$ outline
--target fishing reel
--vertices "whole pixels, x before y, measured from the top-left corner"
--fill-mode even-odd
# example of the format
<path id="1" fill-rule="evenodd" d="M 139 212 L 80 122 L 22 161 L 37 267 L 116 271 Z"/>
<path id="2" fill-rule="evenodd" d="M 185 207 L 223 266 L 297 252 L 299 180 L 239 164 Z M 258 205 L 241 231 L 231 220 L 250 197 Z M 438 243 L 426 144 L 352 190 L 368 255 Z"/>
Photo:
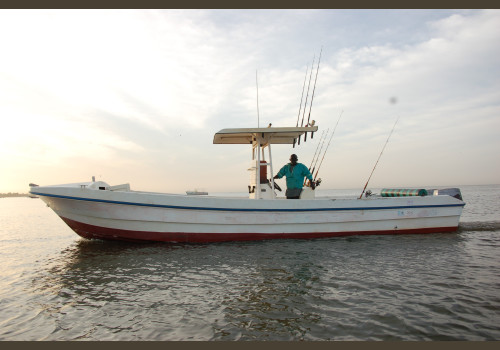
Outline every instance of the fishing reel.
<path id="1" fill-rule="evenodd" d="M 313 180 L 312 183 L 314 183 L 315 187 L 319 186 L 322 181 L 321 177 L 320 179 L 319 177 L 318 180 L 314 181 Z M 307 187 L 311 187 L 311 182 L 311 181 L 309 181 L 304 185 Z"/>

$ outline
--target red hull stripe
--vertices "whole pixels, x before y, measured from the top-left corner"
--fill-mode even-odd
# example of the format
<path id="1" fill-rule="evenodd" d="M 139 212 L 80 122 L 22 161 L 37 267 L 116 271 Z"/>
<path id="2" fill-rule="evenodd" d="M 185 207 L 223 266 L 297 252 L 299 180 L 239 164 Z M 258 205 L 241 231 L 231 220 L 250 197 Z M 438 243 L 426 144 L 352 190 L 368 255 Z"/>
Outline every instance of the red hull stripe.
<path id="1" fill-rule="evenodd" d="M 346 232 L 320 232 L 310 233 L 306 232 L 296 233 L 282 233 L 276 234 L 254 233 L 197 233 L 175 232 L 151 232 L 127 230 L 108 228 L 86 224 L 62 217 L 61 217 L 69 227 L 82 237 L 90 239 L 116 240 L 133 241 L 151 241 L 189 243 L 202 243 L 232 241 L 244 241 L 274 239 L 308 239 L 361 235 L 411 234 L 438 233 L 457 231 L 458 227 L 450 227 L 428 228 L 401 230 L 368 231 Z"/>

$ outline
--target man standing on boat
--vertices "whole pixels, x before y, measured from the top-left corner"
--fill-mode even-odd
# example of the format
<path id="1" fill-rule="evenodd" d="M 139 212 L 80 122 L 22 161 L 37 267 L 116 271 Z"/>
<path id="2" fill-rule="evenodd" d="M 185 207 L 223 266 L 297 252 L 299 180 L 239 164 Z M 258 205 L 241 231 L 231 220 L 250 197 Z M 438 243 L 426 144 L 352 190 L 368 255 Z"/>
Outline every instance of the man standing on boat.
<path id="1" fill-rule="evenodd" d="M 302 189 L 304 182 L 304 177 L 307 177 L 310 181 L 311 187 L 314 191 L 315 186 L 312 175 L 308 169 L 304 164 L 297 162 L 298 158 L 296 154 L 292 154 L 290 158 L 290 163 L 284 165 L 273 179 L 279 179 L 286 175 L 286 182 L 287 186 L 286 195 L 287 199 L 299 199 Z"/>

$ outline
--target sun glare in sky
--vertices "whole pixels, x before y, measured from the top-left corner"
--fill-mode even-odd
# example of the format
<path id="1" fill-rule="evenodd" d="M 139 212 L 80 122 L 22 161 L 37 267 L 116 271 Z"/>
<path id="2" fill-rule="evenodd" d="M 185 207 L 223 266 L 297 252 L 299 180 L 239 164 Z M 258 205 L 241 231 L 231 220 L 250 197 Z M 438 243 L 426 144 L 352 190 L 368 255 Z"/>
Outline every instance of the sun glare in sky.
<path id="1" fill-rule="evenodd" d="M 213 145 L 213 135 L 222 128 L 257 127 L 257 75 L 260 126 L 296 126 L 304 83 L 313 65 L 312 85 L 318 72 L 311 115 L 321 131 L 299 147 L 273 146 L 274 170 L 286 163 L 291 153 L 297 153 L 300 161 L 309 166 L 325 130 L 332 130 L 343 112 L 322 167 L 323 188 L 362 188 L 368 177 L 396 119 L 400 118 L 370 184 L 374 187 L 405 186 L 409 187 L 499 183 L 500 174 L 500 62 L 500 10 L 59 10 L 0 10 L 0 113 L 2 128 L 0 140 L 0 192 L 27 192 L 30 181 L 42 185 L 88 181 L 94 176 L 111 184 L 130 183 L 133 189 L 183 193 L 186 189 L 204 188 L 211 192 L 245 192 L 249 177 L 250 146 L 243 145 Z M 317 70 L 319 50 L 322 60 Z"/>

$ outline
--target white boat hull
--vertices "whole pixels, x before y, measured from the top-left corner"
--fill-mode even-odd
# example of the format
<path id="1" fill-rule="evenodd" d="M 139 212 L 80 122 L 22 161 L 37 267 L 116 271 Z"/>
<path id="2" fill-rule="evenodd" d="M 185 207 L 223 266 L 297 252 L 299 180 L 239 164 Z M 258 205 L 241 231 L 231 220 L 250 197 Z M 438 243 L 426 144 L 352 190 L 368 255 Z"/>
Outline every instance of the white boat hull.
<path id="1" fill-rule="evenodd" d="M 444 195 L 386 198 L 340 199 L 325 198 L 294 200 L 277 199 L 273 200 L 203 196 L 194 196 L 115 190 L 99 190 L 97 183 L 80 183 L 68 185 L 32 187 L 30 193 L 38 196 L 50 207 L 80 236 L 88 238 L 141 241 L 185 242 L 211 242 L 290 238 L 316 238 L 355 235 L 378 234 L 402 234 L 448 232 L 457 230 L 464 202 L 448 195 Z"/>

